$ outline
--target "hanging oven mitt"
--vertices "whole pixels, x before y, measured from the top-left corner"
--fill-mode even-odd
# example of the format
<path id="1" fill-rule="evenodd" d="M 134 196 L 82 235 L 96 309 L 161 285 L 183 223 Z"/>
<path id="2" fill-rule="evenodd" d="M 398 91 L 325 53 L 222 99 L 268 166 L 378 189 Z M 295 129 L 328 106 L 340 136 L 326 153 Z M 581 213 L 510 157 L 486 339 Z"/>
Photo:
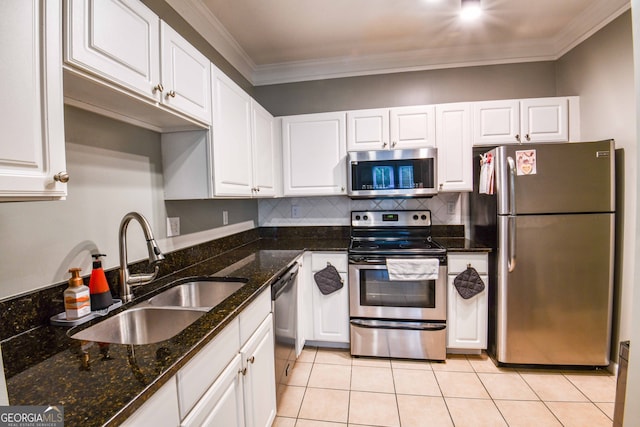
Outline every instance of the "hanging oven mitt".
<path id="1" fill-rule="evenodd" d="M 328 263 L 327 267 L 319 271 L 314 274 L 314 279 L 319 289 L 323 295 L 327 295 L 340 289 L 343 287 L 343 281 L 340 276 L 338 272 L 334 266 Z"/>
<path id="2" fill-rule="evenodd" d="M 463 299 L 468 299 L 476 295 L 485 289 L 485 285 L 477 272 L 473 267 L 469 266 L 466 270 L 456 276 L 454 280 L 454 285 Z"/>

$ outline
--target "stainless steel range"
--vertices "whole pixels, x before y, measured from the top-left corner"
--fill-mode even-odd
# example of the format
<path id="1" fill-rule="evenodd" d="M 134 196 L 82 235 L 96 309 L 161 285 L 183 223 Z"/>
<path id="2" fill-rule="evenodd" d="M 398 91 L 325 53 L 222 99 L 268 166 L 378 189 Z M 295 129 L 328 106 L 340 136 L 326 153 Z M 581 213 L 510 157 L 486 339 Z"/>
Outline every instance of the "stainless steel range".
<path id="1" fill-rule="evenodd" d="M 431 214 L 429 210 L 419 211 L 351 211 L 351 234 L 349 250 L 349 282 L 351 354 L 357 356 L 370 356 L 438 360 L 446 359 L 446 249 L 431 239 Z"/>

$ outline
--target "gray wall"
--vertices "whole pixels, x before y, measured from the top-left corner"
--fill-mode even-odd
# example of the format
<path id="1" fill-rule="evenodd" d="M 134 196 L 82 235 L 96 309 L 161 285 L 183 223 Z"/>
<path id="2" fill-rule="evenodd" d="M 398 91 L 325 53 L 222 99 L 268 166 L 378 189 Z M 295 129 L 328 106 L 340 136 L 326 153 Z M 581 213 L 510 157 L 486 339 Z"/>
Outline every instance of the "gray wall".
<path id="1" fill-rule="evenodd" d="M 65 107 L 65 129 L 67 168 L 71 177 L 68 187 L 68 199 L 63 201 L 0 203 L 0 299 L 35 290 L 67 279 L 69 267 L 81 267 L 84 275 L 90 273 L 92 251 L 98 250 L 108 255 L 103 264 L 107 268 L 118 267 L 118 231 L 121 218 L 129 211 L 138 211 L 148 219 L 162 250 L 167 250 L 172 242 L 165 241 L 167 211 L 171 216 L 181 216 L 182 234 L 214 229 L 222 226 L 222 210 L 229 210 L 230 225 L 250 221 L 258 223 L 257 202 L 253 200 L 170 202 L 164 203 L 160 134 L 70 107 Z M 139 225 L 131 224 L 129 231 L 129 260 L 143 259 L 147 256 L 143 238 Z"/>
<path id="2" fill-rule="evenodd" d="M 514 64 L 387 74 L 273 85 L 254 87 L 254 97 L 275 116 L 356 109 L 443 103 L 463 101 L 556 96 L 555 62 L 536 62 L 534 63 Z"/>
<path id="3" fill-rule="evenodd" d="M 616 284 L 614 318 L 620 320 L 614 327 L 613 350 L 617 354 L 618 341 L 629 339 L 631 331 L 632 300 L 635 264 L 635 245 L 637 182 L 636 160 L 638 155 L 637 147 L 632 28 L 630 12 L 626 12 L 611 23 L 557 61 L 557 86 L 559 95 L 579 94 L 581 109 L 581 135 L 583 140 L 615 139 L 617 151 L 617 217 Z"/>

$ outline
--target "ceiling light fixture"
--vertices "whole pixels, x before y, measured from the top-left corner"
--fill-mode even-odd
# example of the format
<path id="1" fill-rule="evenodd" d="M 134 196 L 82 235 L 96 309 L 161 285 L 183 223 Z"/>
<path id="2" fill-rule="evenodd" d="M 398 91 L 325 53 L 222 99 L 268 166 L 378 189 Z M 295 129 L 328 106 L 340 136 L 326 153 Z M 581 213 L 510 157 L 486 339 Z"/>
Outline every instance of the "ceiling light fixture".
<path id="1" fill-rule="evenodd" d="M 461 0 L 461 10 L 460 15 L 461 19 L 467 21 L 474 20 L 480 17 L 482 13 L 481 4 L 481 0 Z"/>

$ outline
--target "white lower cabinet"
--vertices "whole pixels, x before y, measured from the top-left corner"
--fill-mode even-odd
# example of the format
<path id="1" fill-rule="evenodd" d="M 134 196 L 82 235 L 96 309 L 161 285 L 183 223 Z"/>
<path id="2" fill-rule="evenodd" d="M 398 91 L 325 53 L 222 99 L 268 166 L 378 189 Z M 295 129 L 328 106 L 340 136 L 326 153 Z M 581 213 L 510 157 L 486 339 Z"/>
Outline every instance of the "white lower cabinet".
<path id="1" fill-rule="evenodd" d="M 125 426 L 129 426 L 133 427 L 145 425 L 166 426 L 177 426 L 180 421 L 178 405 L 176 382 L 176 378 L 172 378 L 165 384 L 151 397 L 131 416 L 121 425 Z"/>
<path id="2" fill-rule="evenodd" d="M 123 424 L 131 426 L 146 425 L 180 426 L 270 427 L 275 418 L 276 405 L 273 322 L 271 313 L 270 292 L 269 288 L 264 291 L 209 343 L 183 367 Z"/>
<path id="3" fill-rule="evenodd" d="M 456 352 L 463 352 L 463 350 L 472 350 L 477 351 L 487 348 L 488 318 L 488 288 L 489 284 L 488 271 L 488 255 L 484 253 L 460 253 L 448 253 L 447 308 L 447 349 Z M 475 268 L 485 285 L 485 289 L 480 293 L 468 299 L 461 297 L 454 285 L 454 278 L 470 266 Z"/>
<path id="4" fill-rule="evenodd" d="M 276 413 L 275 367 L 274 354 L 274 340 L 272 315 L 269 315 L 245 345 L 240 352 L 242 358 L 243 370 L 245 425 L 249 427 L 269 427 L 273 423 Z M 225 423 L 220 425 L 234 425 Z"/>
<path id="5" fill-rule="evenodd" d="M 311 294 L 311 306 L 312 322 L 311 334 L 306 338 L 313 341 L 331 343 L 350 343 L 349 326 L 349 305 L 347 279 L 348 263 L 346 253 L 340 252 L 312 252 L 307 287 Z M 327 267 L 328 264 L 334 265 L 344 282 L 343 288 L 327 295 L 322 294 L 318 288 L 313 277 L 315 273 Z"/>
<path id="6" fill-rule="evenodd" d="M 181 426 L 188 427 L 193 427 L 208 426 L 212 427 L 223 426 L 245 426 L 244 419 L 244 406 L 242 372 L 242 362 L 241 355 L 237 354 L 232 361 L 209 389 L 198 403 L 181 424 Z"/>

